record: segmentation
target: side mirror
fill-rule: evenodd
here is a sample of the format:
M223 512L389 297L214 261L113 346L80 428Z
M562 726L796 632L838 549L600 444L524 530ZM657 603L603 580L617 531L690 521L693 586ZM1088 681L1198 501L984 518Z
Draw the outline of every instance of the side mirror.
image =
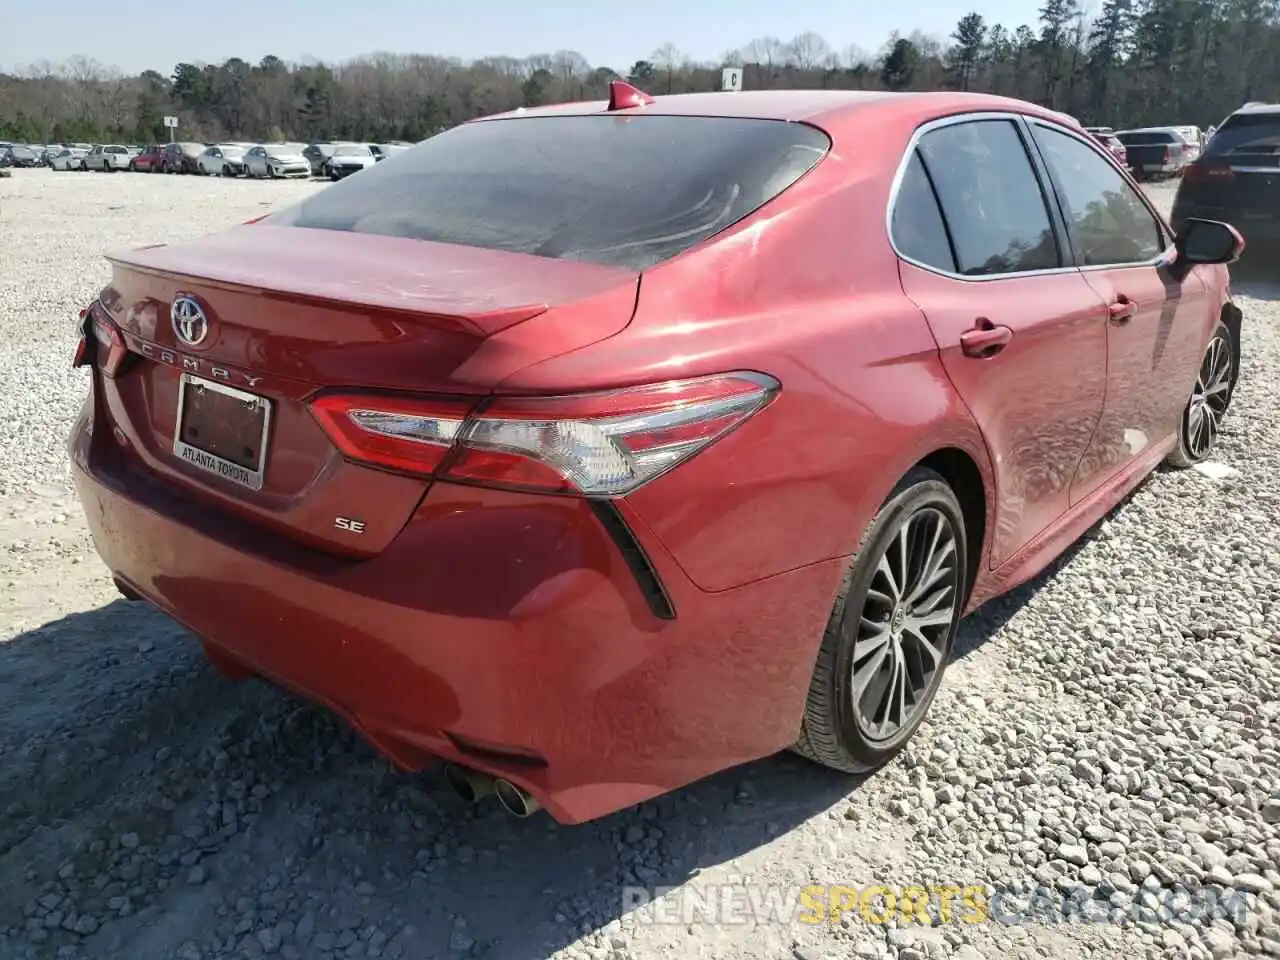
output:
M1229 264L1239 259L1245 247L1245 240L1233 226L1223 222L1197 218L1188 218L1176 242L1181 261L1189 265L1204 264Z

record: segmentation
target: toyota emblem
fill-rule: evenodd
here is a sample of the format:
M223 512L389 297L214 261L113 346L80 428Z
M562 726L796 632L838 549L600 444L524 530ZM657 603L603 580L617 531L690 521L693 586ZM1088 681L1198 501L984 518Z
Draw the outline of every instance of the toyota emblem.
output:
M174 299L171 308L171 325L175 335L182 344L189 346L197 346L205 340L209 331L209 324L203 309L194 297L183 294Z

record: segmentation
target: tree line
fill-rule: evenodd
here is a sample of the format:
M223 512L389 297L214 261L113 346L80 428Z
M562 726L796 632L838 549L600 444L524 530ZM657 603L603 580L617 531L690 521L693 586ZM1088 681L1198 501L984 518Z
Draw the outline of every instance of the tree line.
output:
M130 76L83 56L60 64L40 63L0 75L0 139L28 142L162 142L168 138L163 116L178 116L180 140L419 140L467 119L516 107L605 97L609 80L622 77L655 94L716 90L723 66L742 67L745 89L816 88L879 90L957 89L988 92L1030 100L1098 125L1125 126L1194 123L1207 128L1246 101L1280 99L1280 0L1104 0L1096 12L1086 13L1077 0L1046 0L1035 25L990 24L977 11L964 16L947 37L893 34L878 52L834 48L817 32L805 32L787 41L766 36L725 54L718 62L696 62L669 43L624 70L594 65L574 50L526 57L489 57L469 62L432 54L375 54L340 63L288 63L271 55L254 64L235 57L220 64L180 62L169 75L152 69Z

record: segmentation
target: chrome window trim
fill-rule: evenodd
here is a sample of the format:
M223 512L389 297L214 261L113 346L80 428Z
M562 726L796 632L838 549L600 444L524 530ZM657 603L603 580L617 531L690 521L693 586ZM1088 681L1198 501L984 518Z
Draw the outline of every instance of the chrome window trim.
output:
M1011 111L975 111L944 116L925 122L914 130L903 151L890 188L885 214L885 227L890 246L899 260L938 276L970 283L980 283L1105 270L1151 268L1166 265L1168 249L1148 262L1079 266L1074 264L1051 268L999 274L966 275L924 263L906 255L900 250L894 237L892 224L893 214L907 169L921 139L930 132L963 123L996 120L1008 121L1019 127L1032 123L1037 123L1082 141L1119 171L1119 165L1114 159L1078 136L1068 127L1040 117ZM1048 189L1060 207L1061 199L1053 182L1040 183L1041 176L1034 159L1028 154L1027 158L1033 173L1042 189ZM1163 236L1169 236L1163 219L1153 208L1144 193L1138 188L1139 196L1149 213L1154 217ZM1052 225L1052 213L1046 210ZM945 223L946 214L939 208ZM1038 150L1038 144L1029 145Z
M1025 116L1019 113L1002 111L976 111L945 116L928 121L915 129L904 150L891 185L885 216L885 225L891 248L900 260L939 276L974 283L980 283L1040 276L1059 275L1078 270L1074 265L1009 273L967 275L923 263L902 253L893 235L892 220L901 186L911 159L921 139L930 132L963 123L996 120L1010 121L1019 128ZM1028 154L1027 159L1038 185L1042 186L1033 158ZM1046 208L1046 214L1052 226L1052 213ZM940 210L945 223L945 212Z

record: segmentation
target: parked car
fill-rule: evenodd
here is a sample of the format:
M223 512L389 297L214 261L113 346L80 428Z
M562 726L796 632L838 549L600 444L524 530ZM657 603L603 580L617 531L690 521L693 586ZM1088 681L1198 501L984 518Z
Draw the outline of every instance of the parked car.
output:
M161 168L163 172L171 174L193 174L198 172L198 159L206 148L206 144L194 142L174 142L165 145Z
M8 161L6 165L15 168L33 168L39 166L39 155L31 146L20 144L13 144L7 148Z
M303 155L308 159L313 176L327 176L326 162L331 155L337 144L329 142L316 142L308 145L303 151Z
M1273 260L1280 247L1280 105L1263 105L1242 108L1226 118L1207 145L1203 156L1185 170L1174 201L1172 216L1174 224L1185 226L1189 219L1201 217L1230 222L1240 230L1253 249L1250 253Z
M404 768L440 755L461 794L488 794L520 816L542 807L563 823L588 820L786 747L840 771L866 771L891 759L924 721L965 613L1041 572L1164 460L1182 468L1210 456L1237 377L1240 312L1230 298L1227 268L1243 244L1229 225L1195 220L1175 237L1146 197L1090 137L1039 106L989 95L779 90L652 97L615 81L608 108L588 101L467 122L338 186L206 238L114 254L111 285L88 309L77 357L94 383L69 437L73 476L96 546L126 597L148 599L199 635L211 660L232 676L264 675L333 707ZM170 323L155 323L155 303L168 303Z
M128 169L132 158L124 145L114 144L97 145L84 156L83 165L86 170L106 172L111 172Z
M48 145L42 150L40 161L42 166L52 166L52 159L65 148L59 145Z
M370 144L369 148L376 161L381 161L393 155L404 151L412 147L412 144L401 142L393 142L381 144Z
M81 171L85 170L84 159L88 151L75 148L65 148L55 155L50 164L53 170L62 171Z
M1173 126L1174 132L1178 133L1187 144L1189 149L1185 152L1187 164L1193 162L1202 154L1205 141L1205 133L1198 127L1193 125Z
M1164 127L1120 131L1115 135L1126 148L1129 165L1138 180L1165 179L1180 176L1191 152L1189 145L1173 128Z
M199 172L206 175L216 175L230 177L241 176L245 171L244 158L247 148L236 144L219 144L207 148L198 159Z
M160 173L163 169L166 145L151 144L131 159L130 169L139 172Z
M378 160L368 145L337 145L327 162L326 168L329 179L336 181L375 165Z
M311 173L311 164L303 154L304 145L292 143L276 143L256 146L244 153L245 174L250 177L309 177Z
M1128 167L1128 158L1127 147L1113 134L1095 130L1087 132L1114 156L1119 164Z

